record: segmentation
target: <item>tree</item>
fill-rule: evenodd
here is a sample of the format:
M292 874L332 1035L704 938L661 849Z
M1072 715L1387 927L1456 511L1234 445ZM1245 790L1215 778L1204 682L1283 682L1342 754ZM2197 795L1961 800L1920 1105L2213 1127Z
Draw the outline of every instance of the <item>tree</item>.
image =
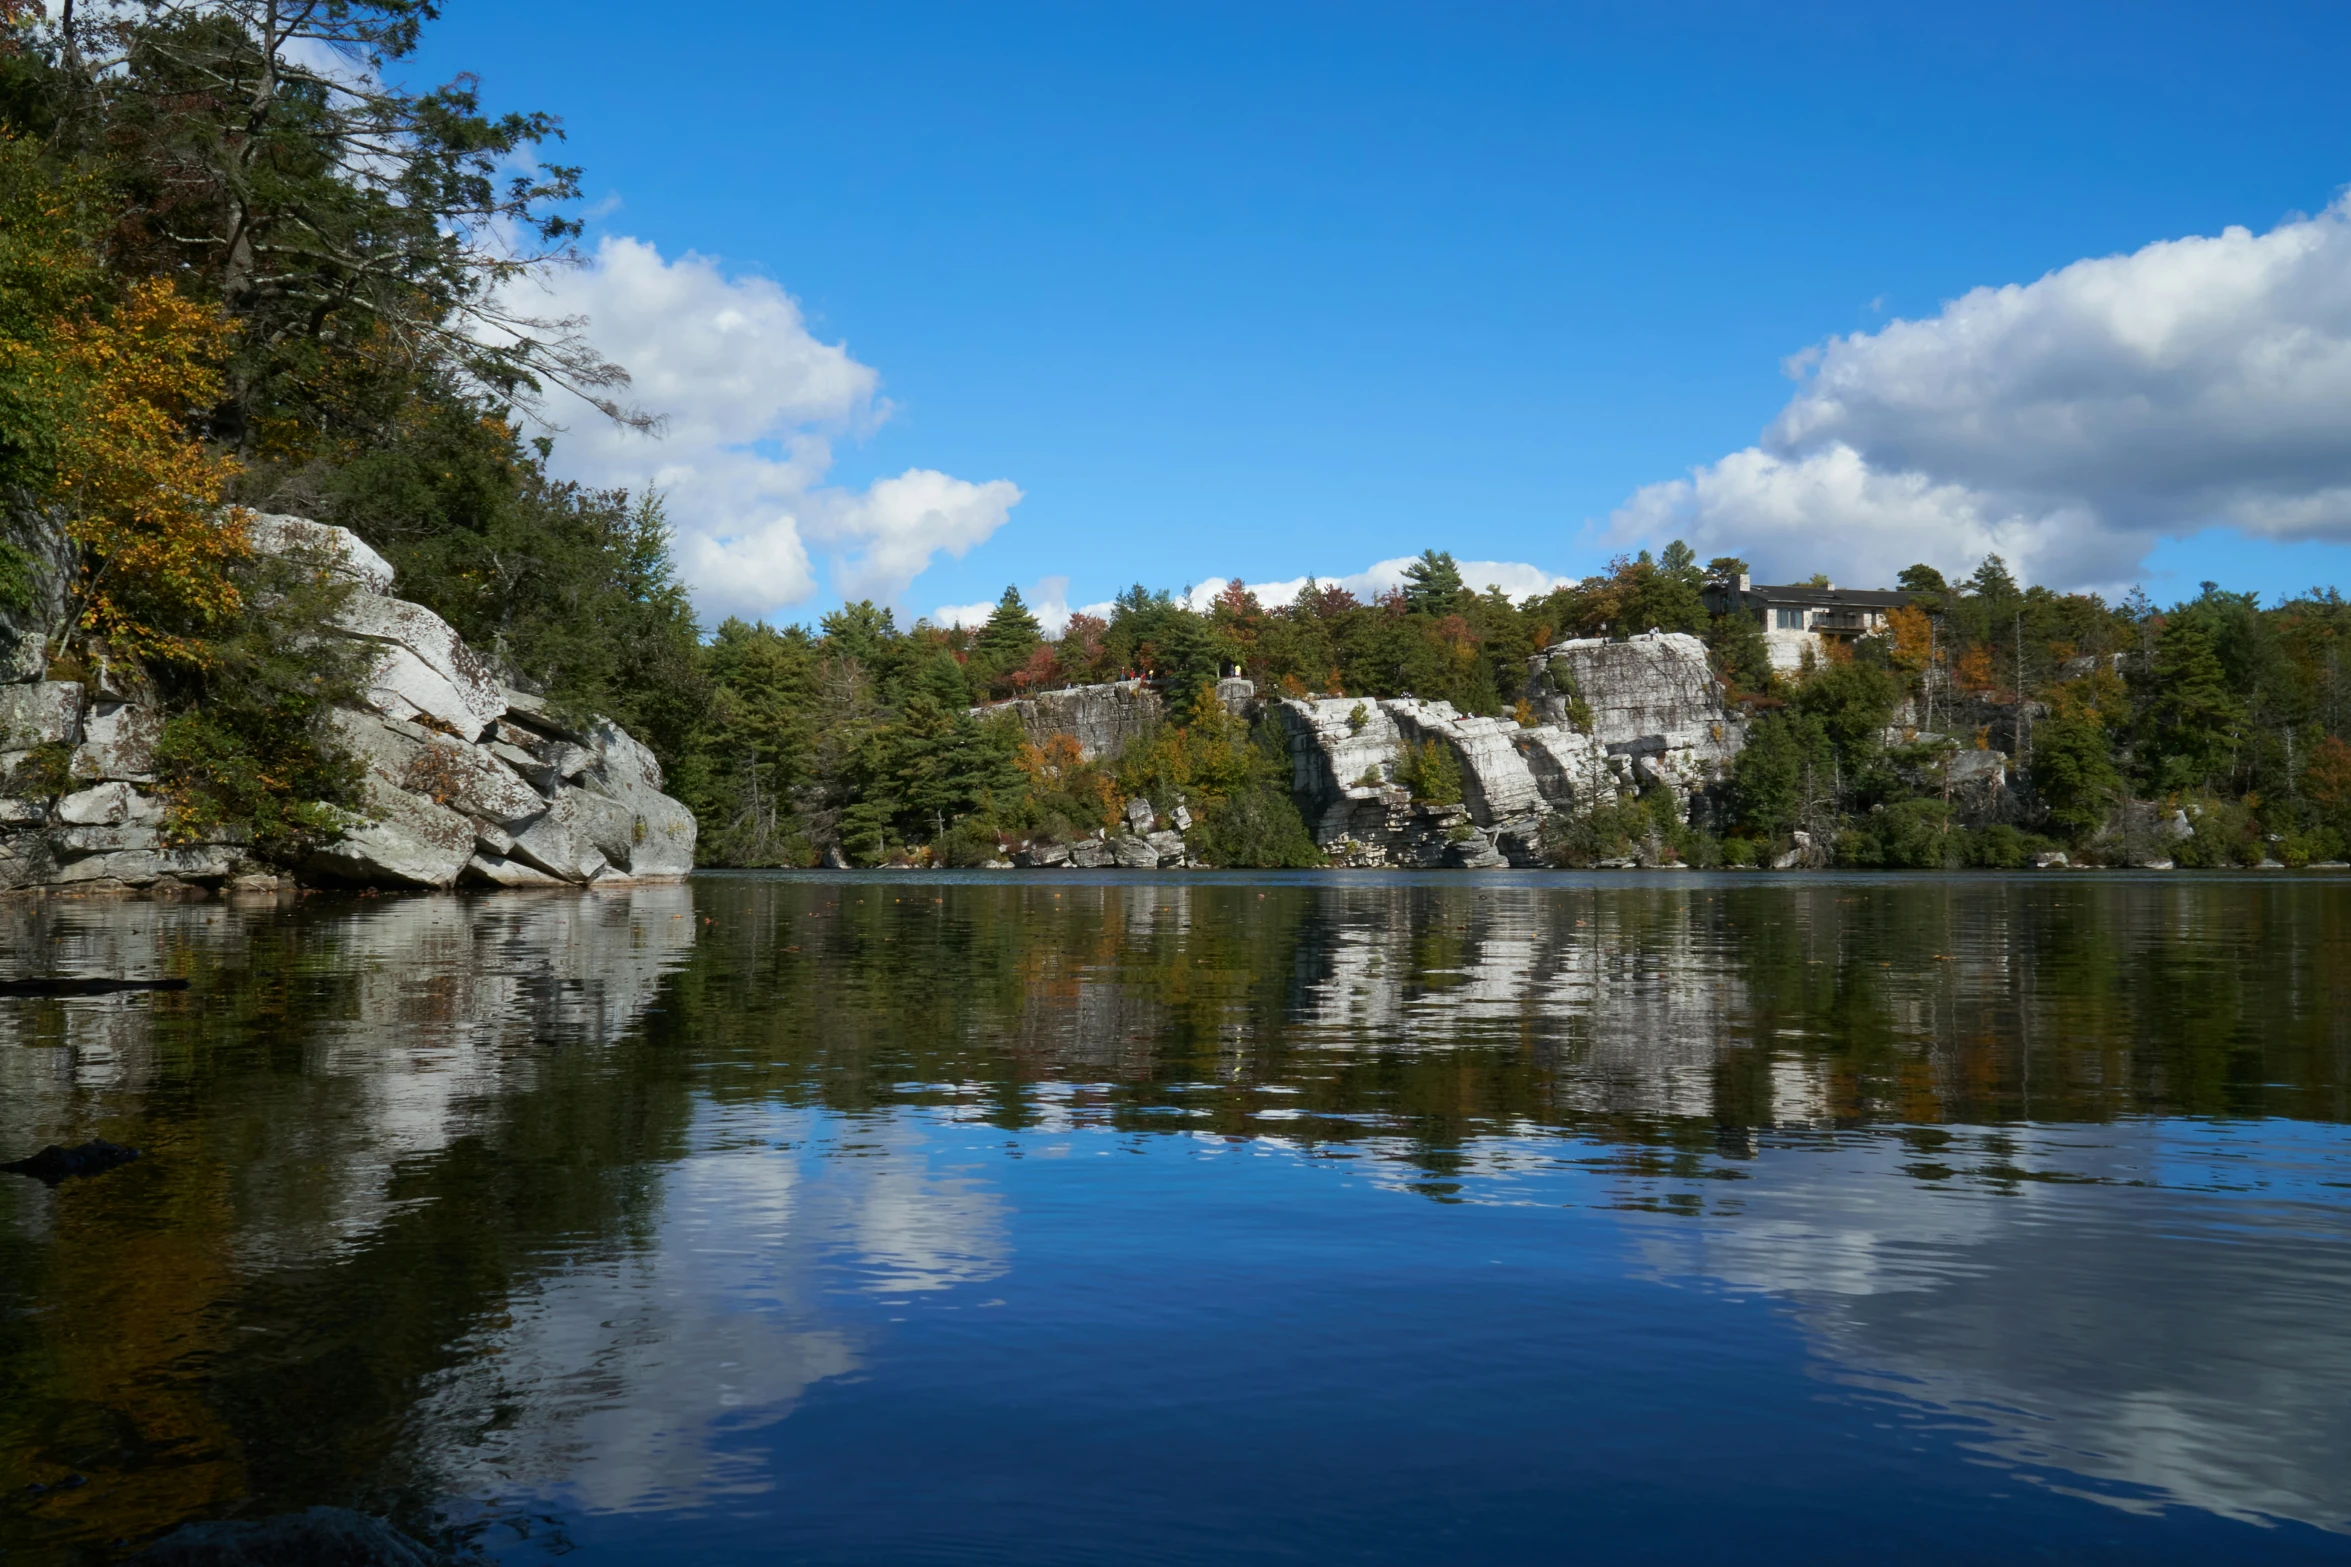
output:
M1040 625L1024 604L1016 587L1008 586L989 618L974 638L971 658L981 681L992 683L1020 668L1043 642Z
M1403 593L1407 607L1414 613L1440 615L1452 612L1465 592L1465 585L1451 553L1428 549L1405 569Z
M1996 608L2005 607L2021 595L2021 590L1999 554L1991 553L1986 556L1969 580L1968 589L1977 598Z
M2210 633L2200 616L2191 610L2171 617L2158 638L2153 675L2154 698L2149 711L2153 752L2158 760L2158 783L2165 788L2208 788L2228 770L2242 710L2230 691Z
M48 628L56 652L78 638L97 638L113 657L200 666L209 659L208 638L242 607L230 568L247 554L241 518L219 505L236 464L197 441L190 424L219 392L218 366L231 334L219 311L185 298L168 279L117 286L104 272L90 236L87 181L54 182L30 142L0 134L0 482L46 499L63 511L65 533L81 554L64 624Z
M558 210L578 194L578 170L534 156L562 132L552 115L484 113L470 76L417 95L389 83L391 69L412 56L437 0L130 0L112 9L68 8L42 32L60 147L91 160L112 190L120 216L112 243L126 272L179 277L225 308L242 330L215 422L219 435L244 454L295 431L337 401L356 359L397 378L448 369L500 399L531 398L545 381L564 386L617 416L630 417L610 397L627 376L594 353L574 322L538 320L514 310L507 285L540 267L567 261L580 224Z
M2123 781L2113 762L2108 737L2092 712L2062 711L2036 726L2030 776L2054 824L2076 835L2087 835L2100 827Z

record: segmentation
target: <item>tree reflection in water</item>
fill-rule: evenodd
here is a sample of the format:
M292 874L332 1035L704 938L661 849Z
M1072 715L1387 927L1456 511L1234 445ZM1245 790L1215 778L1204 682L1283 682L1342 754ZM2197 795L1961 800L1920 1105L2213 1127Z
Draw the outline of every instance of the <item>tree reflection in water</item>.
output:
M957 1289L1016 1271L1018 1226L988 1169L941 1166L928 1152L945 1130L979 1124L1026 1148L1075 1129L1358 1162L1366 1191L1608 1208L1634 1274L1786 1301L1831 1380L1966 1427L1981 1455L2130 1506L2170 1504L2340 1528L2351 1515L2344 1120L2351 1119L2351 887L2326 881L1618 876L1615 878L722 876L630 892L187 904L23 902L0 906L0 977L55 972L191 978L187 993L0 1000L0 1153L103 1135L150 1155L100 1180L0 1188L0 1547L67 1556L198 1516L333 1503L389 1512L421 1530L450 1498L561 1489L587 1511L679 1510L770 1483L742 1436L786 1418L811 1387L865 1366L884 1319L838 1305Z

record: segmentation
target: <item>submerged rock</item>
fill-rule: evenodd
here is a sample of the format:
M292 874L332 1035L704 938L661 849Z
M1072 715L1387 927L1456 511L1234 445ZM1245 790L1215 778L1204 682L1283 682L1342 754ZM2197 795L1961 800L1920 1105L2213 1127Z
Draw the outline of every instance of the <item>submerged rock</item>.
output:
M454 1567L456 1559L404 1535L382 1520L342 1508L314 1507L302 1512L251 1521L222 1520L184 1525L131 1559L143 1567Z
M53 1187L66 1179L100 1174L140 1158L140 1150L99 1139L93 1139L70 1149L59 1145L49 1145L28 1158L0 1165L0 1170L26 1175Z

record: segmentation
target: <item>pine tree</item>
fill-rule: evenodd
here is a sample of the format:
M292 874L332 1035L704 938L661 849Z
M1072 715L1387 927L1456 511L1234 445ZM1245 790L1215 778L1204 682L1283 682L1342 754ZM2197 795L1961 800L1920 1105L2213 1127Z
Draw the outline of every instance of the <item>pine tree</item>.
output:
M2154 668L2154 699L2150 712L2155 752L2159 758L2159 783L2170 788L2209 788L2227 768L2238 741L2242 711L2231 693L2210 632L2199 615L2186 613L2174 616L2158 638Z
M2021 590L1999 554L1988 554L1970 579L1969 590L1978 598L1994 605L2004 605L2020 596Z
M1024 604L1016 587L1007 587L987 622L975 636L972 652L981 679L991 681L1022 666L1043 640L1041 626Z
M1441 615L1453 612L1466 589L1457 564L1449 552L1426 550L1421 557L1405 569L1403 591L1408 609L1415 613Z

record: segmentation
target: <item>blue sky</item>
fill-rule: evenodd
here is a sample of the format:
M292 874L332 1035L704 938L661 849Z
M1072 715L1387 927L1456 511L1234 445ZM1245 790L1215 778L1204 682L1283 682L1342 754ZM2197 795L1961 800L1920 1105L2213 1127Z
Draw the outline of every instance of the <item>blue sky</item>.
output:
M625 452L574 425L588 477L689 468L697 438L799 461L793 476L706 518L693 481L672 490L682 531L745 534L761 504L793 512L806 580L682 549L710 604L803 615L877 585L917 612L1063 576L1074 604L1124 585L1348 574L1424 547L1577 574L1683 515L1736 544L1747 504L1668 495L1626 517L1635 494L1755 445L1798 391L1782 362L1831 338L1934 317L1970 288L2027 283L2079 260L2325 213L2351 175L2351 118L2341 111L2351 12L2339 7L1450 6L708 5L674 16L583 0L561 9L473 1L436 25L413 79L475 69L492 103L558 112L601 209L591 236L637 240L666 267L693 251L716 262L676 308L744 279L768 279L795 300L806 340L847 350L827 395L780 394L770 430L685 420L662 454ZM2144 580L2162 598L2206 576L2268 593L2351 577L2350 531L2329 509L2195 500L2137 510L2088 479L2096 524L2068 524L2070 496L1958 464L1974 518L2014 514L2031 563L2089 585ZM1845 577L1900 554L1963 570L1970 531L1879 520L1847 513L1744 552ZM909 470L1009 484L935 539L865 491ZM598 323L655 359L674 337L615 282L591 297ZM1877 465L1908 436L1849 420L1832 432ZM2279 543L2197 523L2292 514ZM685 365L657 390L690 400L711 378ZM765 364L790 355L774 334L743 349Z

